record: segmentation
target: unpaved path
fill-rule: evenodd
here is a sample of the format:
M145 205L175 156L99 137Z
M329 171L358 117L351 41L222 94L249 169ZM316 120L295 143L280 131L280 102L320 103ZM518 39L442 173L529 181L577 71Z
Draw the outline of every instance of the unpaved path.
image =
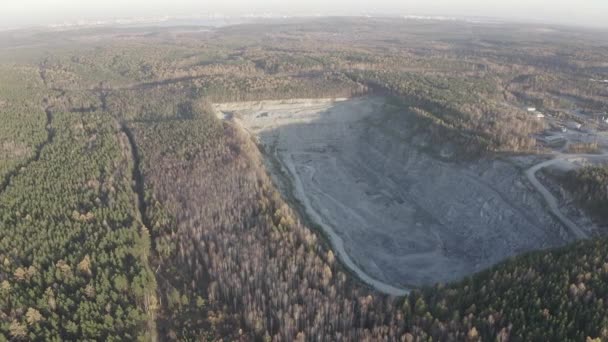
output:
M311 204L308 196L306 196L299 173L295 169L293 158L291 157L285 160L285 164L293 180L294 187L298 197L304 201L304 207L308 216L315 222L321 226L329 238L333 248L339 258L345 265L349 269L357 275L362 281L371 286L380 292L395 296L401 296L406 295L411 291L408 289L396 287L376 279L372 277L363 270L354 262L345 248L343 239L337 234L332 226L326 223L322 216L317 212Z
M567 229L578 239L584 239L589 238L589 234L566 216L560 209L557 198L540 182L536 176L537 172L544 168L558 163L564 161L571 161L585 159L604 159L608 160L608 153L600 155L594 154L559 154L552 159L539 163L526 171L526 176L531 183L544 199L550 210Z

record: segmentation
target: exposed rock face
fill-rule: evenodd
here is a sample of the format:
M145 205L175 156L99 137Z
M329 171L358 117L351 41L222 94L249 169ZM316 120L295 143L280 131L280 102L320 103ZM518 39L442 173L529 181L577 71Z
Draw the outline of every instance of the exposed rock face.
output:
M264 146L279 184L286 196L290 196L302 205L302 211L325 230L341 259L354 263L356 273L362 270L368 276L383 283L396 286L419 285L455 280L494 264L510 256L531 250L561 245L570 239L559 223L554 220L542 204L541 198L532 191L514 160L486 160L464 164L443 162L419 151L411 142L415 132L409 131L403 114L385 114L383 110L384 100L380 98L360 98L351 100L329 101L316 100L256 102L218 105L218 115L240 121Z

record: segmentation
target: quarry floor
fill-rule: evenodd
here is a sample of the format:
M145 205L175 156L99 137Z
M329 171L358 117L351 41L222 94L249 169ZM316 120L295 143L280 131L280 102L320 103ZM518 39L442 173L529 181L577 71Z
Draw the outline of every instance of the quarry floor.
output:
M524 172L539 161L534 157L512 157L463 163L443 161L420 151L409 143L410 132L403 114L388 114L384 109L384 99L379 97L364 97L354 99L245 102L216 105L218 115L225 119L235 120L253 135L263 147L273 178L286 197L292 197L299 205L303 214L323 229L343 263L364 281L382 292L395 295L405 294L410 287L457 280L495 264L507 258L528 251L562 245L577 238L552 215L544 200L526 177Z

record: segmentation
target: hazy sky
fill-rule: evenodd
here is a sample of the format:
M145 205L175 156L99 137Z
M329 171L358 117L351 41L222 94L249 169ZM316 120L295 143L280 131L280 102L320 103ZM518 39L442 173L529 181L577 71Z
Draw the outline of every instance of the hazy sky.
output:
M411 15L480 16L542 21L589 26L601 26L608 27L608 0L0 0L0 27L43 25L73 21L81 19L90 20L98 20L139 16L178 16L218 12L229 15L271 12L294 15L302 14L311 15L315 14L342 15L364 14L364 12Z

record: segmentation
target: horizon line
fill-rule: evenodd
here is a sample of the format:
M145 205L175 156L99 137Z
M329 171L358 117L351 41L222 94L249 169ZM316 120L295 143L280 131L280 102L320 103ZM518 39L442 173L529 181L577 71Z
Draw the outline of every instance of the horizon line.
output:
M74 30L90 28L126 28L149 27L162 27L156 25L173 21L201 20L218 21L243 20L237 23L224 23L224 25L215 25L191 24L183 26L194 26L207 27L211 26L220 27L251 23L257 20L321 19L340 18L398 19L409 20L448 21L468 22L474 24L494 24L498 25L511 24L544 25L559 27L606 31L608 27L608 23L604 25L592 24L578 24L558 22L551 20L520 18L510 18L490 16L449 16L445 15L403 14L370 13L348 14L328 14L312 13L290 14L268 12L243 14L225 14L218 12L189 15L137 16L125 16L100 19L65 20L47 24L0 27L0 32L35 30ZM165 27L182 26L178 24Z

